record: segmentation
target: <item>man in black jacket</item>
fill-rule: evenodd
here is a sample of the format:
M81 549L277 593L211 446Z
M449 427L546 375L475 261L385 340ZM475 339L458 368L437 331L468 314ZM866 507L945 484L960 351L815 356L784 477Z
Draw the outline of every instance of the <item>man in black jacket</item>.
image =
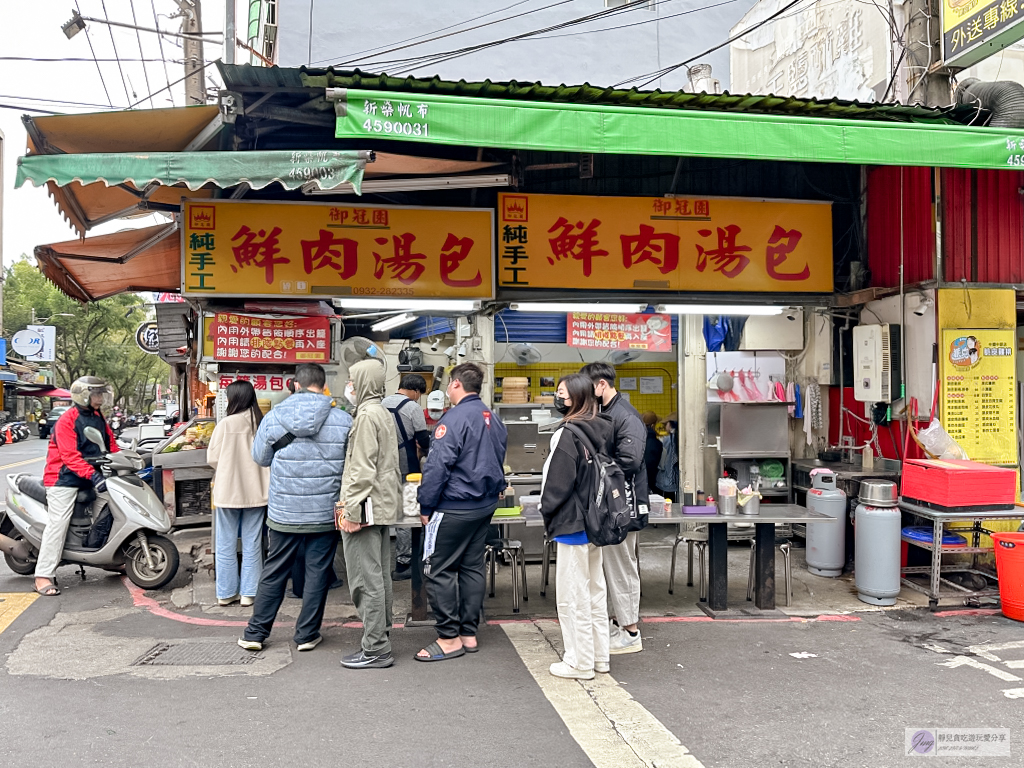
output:
M644 457L646 441L646 429L636 409L615 390L616 371L610 364L597 362L586 365L580 370L594 382L596 396L602 407L602 412L612 419L614 426L615 458L634 494L633 504L636 515L626 539L619 545L603 547L603 560L611 614L616 620L611 626L610 654L636 653L643 649L639 631L640 575L636 551L638 531L646 527L648 521L649 493Z
M484 599L485 587L484 565L486 540L491 519L505 485L503 464L507 446L507 430L502 422L480 398L484 372L474 363L463 363L452 369L446 393L452 405L435 428L430 449L424 464L418 493L422 522L426 527L425 549L433 546L427 578L428 593L438 619L435 626L439 638L416 655L417 660L427 662L449 659L477 651L476 634Z

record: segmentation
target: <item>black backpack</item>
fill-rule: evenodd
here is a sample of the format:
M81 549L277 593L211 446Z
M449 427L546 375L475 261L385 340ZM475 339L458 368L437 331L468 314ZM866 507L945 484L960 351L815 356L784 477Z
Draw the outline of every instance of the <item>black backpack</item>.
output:
M632 518L632 511L624 472L612 457L598 450L584 433L570 421L564 425L578 438L584 449L589 469L586 481L591 486L584 512L584 525L589 541L596 546L607 546L621 544L626 538Z

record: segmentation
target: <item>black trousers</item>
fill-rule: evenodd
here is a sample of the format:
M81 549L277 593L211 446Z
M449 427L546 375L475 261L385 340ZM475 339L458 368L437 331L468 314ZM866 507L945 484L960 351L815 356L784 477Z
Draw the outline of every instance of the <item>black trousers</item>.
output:
M428 595L437 618L436 629L439 637L445 639L476 635L483 606L486 587L484 563L486 541L489 536L490 521L497 504L491 504L485 507L469 510L437 510L444 515L438 529L427 578Z
M338 531L307 534L285 533L269 529L269 551L261 576L254 603L252 616L244 633L245 639L262 642L269 636L284 597L288 579L301 546L305 546L305 581L302 597L302 606L295 627L294 639L297 644L308 642L319 636L332 574L332 566L339 541Z

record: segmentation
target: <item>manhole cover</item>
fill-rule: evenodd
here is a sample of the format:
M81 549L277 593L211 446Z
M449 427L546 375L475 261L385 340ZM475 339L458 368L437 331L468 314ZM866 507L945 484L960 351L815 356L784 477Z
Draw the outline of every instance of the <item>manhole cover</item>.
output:
M263 658L261 654L246 651L235 644L205 643L159 643L134 662L132 666L217 666L224 665L231 666L248 665Z

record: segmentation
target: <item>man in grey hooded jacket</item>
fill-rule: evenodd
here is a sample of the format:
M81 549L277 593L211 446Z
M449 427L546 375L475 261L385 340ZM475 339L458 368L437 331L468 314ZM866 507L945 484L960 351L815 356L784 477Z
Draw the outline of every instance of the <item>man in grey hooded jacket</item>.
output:
M329 573L339 541L334 520L334 504L338 500L352 416L332 405L332 399L322 394L327 378L321 365L305 364L297 367L295 376L296 392L270 411L261 423L254 440L252 454L257 464L271 467L268 507L269 551L257 591L252 616L238 645L248 650L259 651L269 635L284 597L287 580L300 547L305 544L305 581L302 606L295 628L294 639L300 651L312 650L322 641L320 633L330 580Z
M341 523L343 544L351 594L364 627L361 651L342 657L341 665L351 669L388 668L394 663L389 634L392 624L391 552L389 526L396 522L401 496L401 478L395 418L382 406L385 383L384 366L376 359L358 362L350 367L351 390L345 392L356 405L356 415L349 437L342 487L345 510Z

